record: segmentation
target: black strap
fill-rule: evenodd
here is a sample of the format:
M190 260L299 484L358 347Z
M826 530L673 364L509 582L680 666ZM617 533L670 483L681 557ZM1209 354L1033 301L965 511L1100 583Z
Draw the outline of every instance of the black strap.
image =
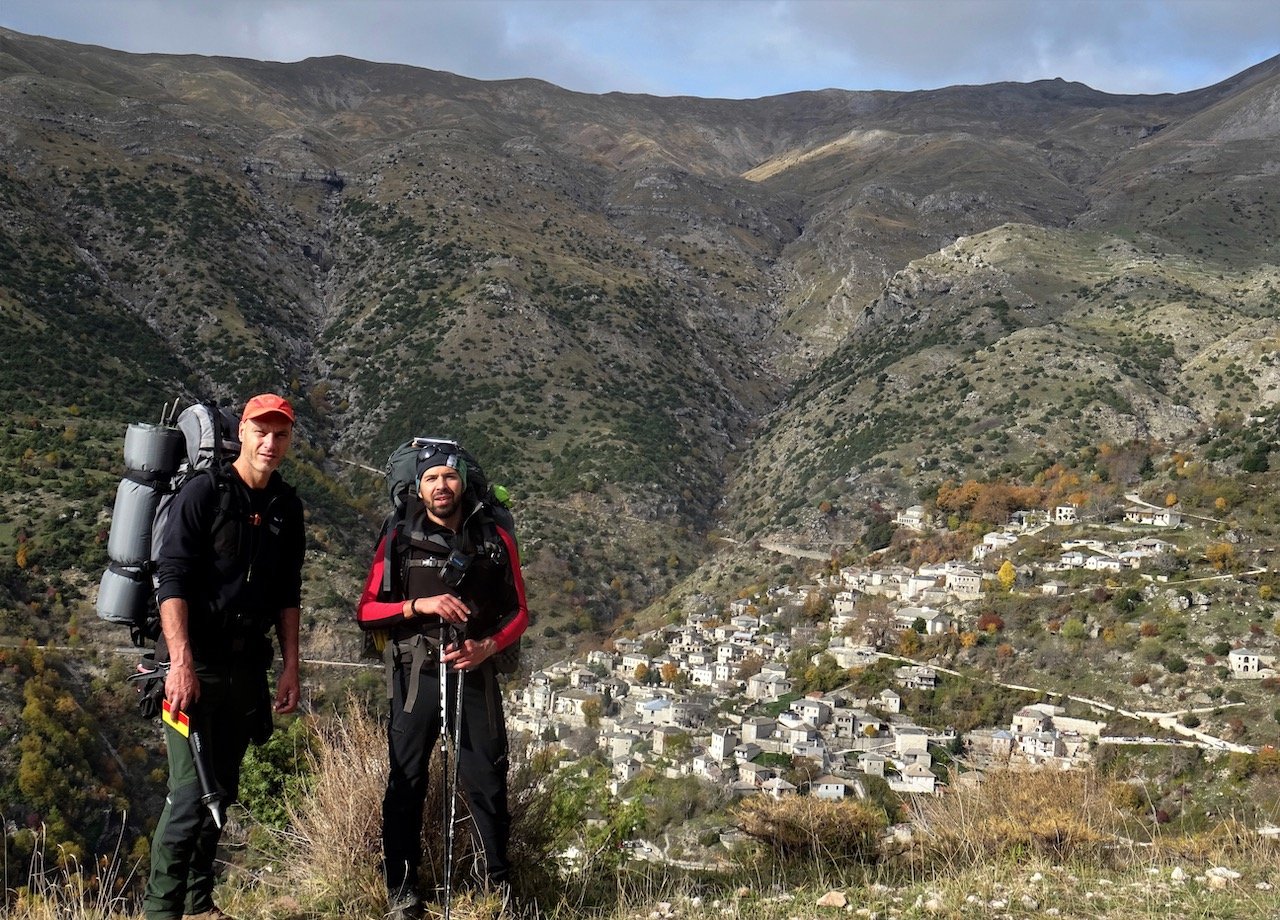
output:
M158 471L146 471L142 470L126 469L122 478L138 484L144 485L153 486L163 480L166 481L170 478L170 474Z
M422 670L438 662L440 657L439 642L424 634L419 633L402 640L389 640L384 647L383 656L386 670L388 697L393 698L395 673L400 670L402 681L405 676L403 672L407 664L409 673L403 709L404 713L412 713L418 696Z

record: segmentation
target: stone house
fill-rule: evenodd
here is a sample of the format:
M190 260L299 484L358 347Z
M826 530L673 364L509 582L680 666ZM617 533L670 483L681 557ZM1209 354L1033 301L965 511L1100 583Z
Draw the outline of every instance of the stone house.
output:
M927 517L924 507L920 505L914 505L900 511L895 518L894 524L917 531L923 531L927 525Z
M803 698L793 702L790 709L813 726L819 727L831 720L832 708L830 704L820 699L808 698Z
M885 755L874 752L870 752L860 755L858 762L860 768L865 774L875 776L884 777L886 765L889 761Z
M813 796L820 799L838 801L850 796L859 796L860 786L856 781L828 774L826 774L814 780L811 787Z
M677 728L667 725L654 726L651 734L653 751L658 754L666 754L668 750L668 743L675 738L684 737L687 733Z
M726 684L736 679L739 666L738 662L728 661L716 662L713 672L714 682L722 684Z
M777 723L774 719L766 717L757 717L743 721L740 727L743 742L755 742L773 737L777 727Z
M979 573L966 569L955 569L946 573L945 580L946 591L951 594L961 599L975 599L981 597L982 591L982 578Z
M780 777L774 776L764 781L761 785L761 790L765 793L771 795L776 798L780 798L795 795L797 790L795 785Z
M926 635L939 635L944 634L950 630L953 622L950 616L944 612L928 607L903 607L894 613L894 622L898 629L913 629L917 619L923 620Z
M1066 746L1059 734L1055 731L1042 731L1021 736L1018 740L1019 749L1022 753L1031 757L1042 758L1062 757L1066 755Z
M1240 679L1258 679L1269 675L1265 673L1269 670L1263 656L1246 648L1232 649L1228 655L1228 663L1232 677Z
M588 652L586 656L586 663L588 667L595 667L604 669L606 671L611 671L615 665L616 657L613 653L600 649L596 649Z
M553 712L564 721L578 727L586 726L585 706L589 701L593 701L603 708L603 699L600 694L571 688L559 692L555 697Z
M767 780L772 778L777 774L773 768L749 762L741 762L738 766L739 780L748 783L758 788Z
M703 686L711 686L714 682L716 678L716 665L706 664L693 667L689 670L690 680L694 685Z
M1014 736L1019 736L1037 733L1048 729L1052 724L1052 716L1039 708L1028 706L1017 711L1011 719L1011 731Z
M731 757L740 740L738 734L732 730L723 728L712 731L710 738L709 753L711 757L718 761L724 761Z
M748 699L767 702L777 700L791 691L793 685L791 681L766 671L762 671L748 679L745 695Z
M651 661L648 655L641 652L629 652L622 655L620 666L621 671L627 674L634 675L637 669L642 665L647 668L651 668Z
M524 707L534 713L548 713L552 711L555 693L550 684L550 680L544 672L535 672L523 690L520 701Z
M625 783L631 781L643 770L644 764L637 758L629 756L623 756L612 761L611 770L613 778L620 783Z
M635 711L644 724L654 725L659 724L669 724L669 719L666 712L672 705L672 701L664 697L658 697L637 702Z
M937 686L937 672L932 668L926 666L908 665L895 669L895 678L900 685L907 689L934 690Z
M936 790L937 780L935 775L926 767L917 763L911 763L902 769L899 780L890 780L890 786L894 791L923 794L933 794Z
M901 757L912 758L916 755L928 753L929 732L920 726L909 725L911 726L895 726L894 731L894 750Z
M1124 520L1129 523L1159 527L1178 527L1182 521L1181 512L1175 508L1154 508L1132 504L1124 509Z

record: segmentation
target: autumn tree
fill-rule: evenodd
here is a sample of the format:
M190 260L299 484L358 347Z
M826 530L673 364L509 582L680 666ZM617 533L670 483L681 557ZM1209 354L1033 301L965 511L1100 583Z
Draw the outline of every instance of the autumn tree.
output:
M899 631L898 636L897 650L900 655L909 657L915 654L920 650L921 642L918 634L915 630L909 629L904 629Z
M1235 549L1230 543L1215 543L1208 546L1205 552L1207 560L1214 569L1221 572L1234 571L1238 566Z
M1005 625L1003 618L994 611L989 610L981 613L975 623L975 628L980 631L992 634L1003 629Z
M739 662L737 670L737 677L741 680L747 680L761 672L764 662L760 655L755 653L750 653Z
M1007 592L1012 590L1017 578L1017 572L1015 567L1011 561L1006 559L997 572L997 578L1003 590Z

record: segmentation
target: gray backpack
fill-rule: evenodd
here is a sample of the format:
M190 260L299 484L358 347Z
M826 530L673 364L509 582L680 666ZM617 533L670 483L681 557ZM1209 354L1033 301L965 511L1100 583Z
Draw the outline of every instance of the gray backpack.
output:
M125 473L117 489L108 541L109 564L101 579L96 607L100 619L129 627L133 644L142 647L159 636L159 618L154 596L155 564L164 541L169 509L173 497L184 484L202 474L220 476L239 453L238 420L232 412L211 401L194 404L173 419L178 404L176 400L171 408L166 403L159 424L133 423L127 427L124 445Z

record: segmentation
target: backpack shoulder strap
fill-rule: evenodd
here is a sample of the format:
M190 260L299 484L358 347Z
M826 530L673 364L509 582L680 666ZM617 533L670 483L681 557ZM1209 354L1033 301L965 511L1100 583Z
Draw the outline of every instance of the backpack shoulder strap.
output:
M403 538L404 531L407 524L409 502L405 502L393 508L384 520L378 541L382 544L382 559L383 569L379 600L392 600L392 588L395 571L399 563L399 544Z

